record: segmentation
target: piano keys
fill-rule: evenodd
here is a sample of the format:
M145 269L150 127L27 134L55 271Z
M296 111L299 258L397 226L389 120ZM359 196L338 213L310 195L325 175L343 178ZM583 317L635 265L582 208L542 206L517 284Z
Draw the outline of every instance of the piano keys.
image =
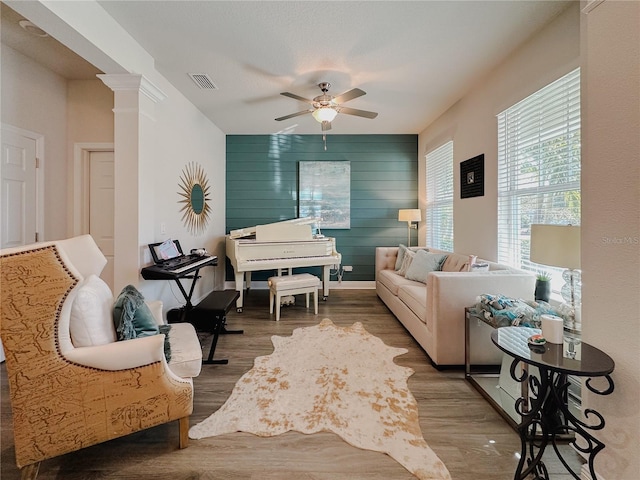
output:
M291 269L299 267L323 266L323 296L325 301L329 294L330 271L332 267L337 269L341 262L341 256L336 250L334 238L317 235L312 235L310 224L318 222L317 218L302 218L231 231L226 238L226 254L234 270L236 290L241 294L236 302L237 311L241 313L243 306L243 297L245 278L247 289L250 287L251 271Z
M166 267L159 264L145 267L141 270L142 277L147 280L169 280L182 278L196 271L205 266L213 265L217 265L217 256L204 256L186 265L174 268Z

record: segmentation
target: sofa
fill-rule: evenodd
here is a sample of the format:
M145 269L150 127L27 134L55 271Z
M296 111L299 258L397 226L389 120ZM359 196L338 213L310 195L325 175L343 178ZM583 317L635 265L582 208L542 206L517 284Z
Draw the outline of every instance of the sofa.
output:
M535 288L535 275L515 268L470 256L430 248L399 245L394 247L377 247L375 257L375 281L377 295L398 319L428 355L432 363L438 368L465 365L465 307L476 306L478 296L485 294L500 294L515 298L531 299ZM481 352L478 358L473 359L473 364L500 364L502 356L492 344L489 336L490 327L478 322L471 325L470 335L474 352Z

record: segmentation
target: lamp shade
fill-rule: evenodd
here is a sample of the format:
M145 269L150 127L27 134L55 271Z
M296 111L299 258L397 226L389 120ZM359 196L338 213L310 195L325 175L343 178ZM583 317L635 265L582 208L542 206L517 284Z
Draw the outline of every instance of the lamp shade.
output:
M530 261L544 265L560 267L571 269L580 269L580 256L581 252L580 233L580 226L560 225L531 224L531 233Z
M398 221L417 222L421 221L421 213L420 209L400 209L398 213Z
M337 112L334 108L328 107L322 107L313 111L312 116L321 124L324 120L329 122L333 121L337 114Z

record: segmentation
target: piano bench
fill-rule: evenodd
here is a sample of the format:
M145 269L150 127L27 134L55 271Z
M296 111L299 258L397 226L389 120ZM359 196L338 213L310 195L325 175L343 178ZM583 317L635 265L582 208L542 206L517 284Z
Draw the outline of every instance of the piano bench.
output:
M220 334L242 334L243 330L226 330L226 315L231 309L239 296L239 292L232 290L225 290L223 291L213 291L206 296L200 303L192 308L188 313L188 321L193 324L196 330L208 331L213 333L212 342L207 360L202 361L205 364L228 364L228 359L220 359L214 360L213 358L217 343Z
M318 290L320 286L320 279L313 275L305 273L303 274L297 274L282 276L276 276L268 278L270 305L270 314L272 314L275 300L276 312L276 321L279 321L280 317L281 300L283 296L302 294L306 294L306 308L309 308L309 294L313 292L314 298L314 312L317 316L318 310Z

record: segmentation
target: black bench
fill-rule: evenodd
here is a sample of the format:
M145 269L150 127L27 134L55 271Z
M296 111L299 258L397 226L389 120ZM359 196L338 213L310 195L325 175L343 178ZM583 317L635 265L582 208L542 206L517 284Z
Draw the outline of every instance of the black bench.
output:
M226 330L226 315L233 307L239 296L239 292L235 290L225 290L223 291L213 291L204 298L201 302L190 309L186 314L186 319L189 323L193 324L196 330L209 332L213 333L212 342L207 360L203 360L203 364L228 364L228 359L213 359L219 335L222 334L242 334L244 330Z

